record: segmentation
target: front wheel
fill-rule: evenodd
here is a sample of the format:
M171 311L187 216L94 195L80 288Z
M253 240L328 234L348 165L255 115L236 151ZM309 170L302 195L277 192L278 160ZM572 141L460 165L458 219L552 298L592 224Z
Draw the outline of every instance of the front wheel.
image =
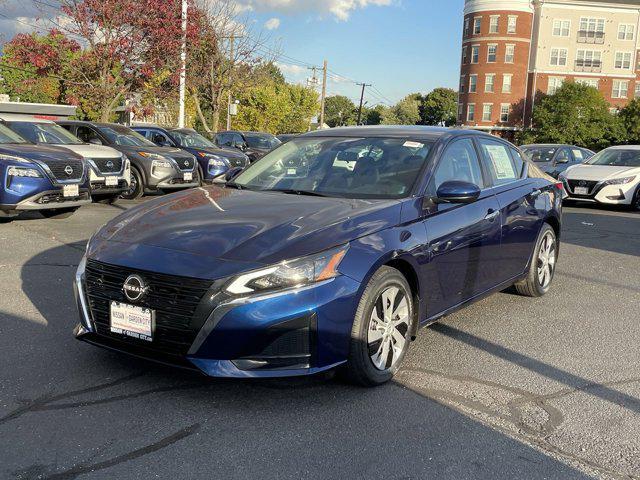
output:
M558 249L557 238L554 230L549 224L545 223L539 235L526 279L514 284L517 292L522 295L532 297L540 297L547 293L550 288L555 273L555 269L558 256Z
M382 384L390 380L398 370L408 349L414 322L413 299L411 289L405 277L396 269L386 266L379 269L372 277L363 294L357 309L351 334L350 354L344 371L352 382L365 386L374 386Z
M637 211L640 211L640 184L636 190L636 191L632 201L632 208Z
M119 196L124 199L133 200L140 198L144 194L144 185L142 176L139 170L135 167L131 167L130 179L129 188Z
M80 207L71 207L67 208L63 208L44 210L39 211L45 218L56 219L65 219L71 217L76 211Z

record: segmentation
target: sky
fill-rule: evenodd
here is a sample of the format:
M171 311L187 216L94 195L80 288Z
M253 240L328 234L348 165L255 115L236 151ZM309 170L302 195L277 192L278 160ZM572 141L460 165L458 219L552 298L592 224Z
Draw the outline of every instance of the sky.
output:
M268 38L270 48L282 55L276 60L288 81L304 83L311 74L307 67L313 65L321 66L324 59L328 60L329 72L328 95L343 94L355 100L359 100L360 88L355 81L374 85L367 88L365 99L370 107L378 103L393 104L407 94L417 92L426 93L439 86L456 88L458 83L463 0L236 0L241 15L249 21L253 31L262 30ZM29 0L0 0L0 40L10 38L18 31L29 31L42 15Z

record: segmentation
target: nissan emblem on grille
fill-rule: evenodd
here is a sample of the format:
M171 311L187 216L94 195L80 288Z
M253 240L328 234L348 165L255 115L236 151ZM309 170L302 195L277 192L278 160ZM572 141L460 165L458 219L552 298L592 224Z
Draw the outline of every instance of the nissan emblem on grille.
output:
M110 159L109 161L107 161L106 166L108 169L112 169L114 168L114 164Z
M189 167L190 164L188 160L185 160L184 162L184 166L187 167Z
M149 288L145 283L143 279L139 276L134 274L127 277L123 285L123 291L127 299L133 302L136 302L142 299L147 292Z
M579 182L579 186L584 187L588 186L587 185L587 182L583 180Z
M67 165L64 170L65 173L69 176L71 176L74 172L72 167L68 165Z

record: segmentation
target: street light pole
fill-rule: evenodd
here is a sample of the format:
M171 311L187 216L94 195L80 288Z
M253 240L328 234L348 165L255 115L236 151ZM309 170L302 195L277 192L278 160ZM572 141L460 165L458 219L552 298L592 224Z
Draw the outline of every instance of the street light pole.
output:
M187 30L187 26L188 4L187 0L182 0L181 26L182 32L182 37L180 59L179 97L179 113L178 124L179 128L185 128L185 104L186 82L186 50Z

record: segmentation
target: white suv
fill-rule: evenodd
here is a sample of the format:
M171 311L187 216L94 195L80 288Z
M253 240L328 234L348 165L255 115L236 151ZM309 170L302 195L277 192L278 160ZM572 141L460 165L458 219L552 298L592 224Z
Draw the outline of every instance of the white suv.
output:
M111 203L115 202L122 193L128 190L130 179L130 163L124 154L108 146L90 144L83 142L68 131L52 121L19 114L1 114L0 120L7 126L32 143L53 145L66 148L84 157L89 166L92 198L96 201Z
M640 146L618 146L603 150L582 164L570 167L559 175L569 196L566 200L576 200L608 204L629 205L640 211Z

